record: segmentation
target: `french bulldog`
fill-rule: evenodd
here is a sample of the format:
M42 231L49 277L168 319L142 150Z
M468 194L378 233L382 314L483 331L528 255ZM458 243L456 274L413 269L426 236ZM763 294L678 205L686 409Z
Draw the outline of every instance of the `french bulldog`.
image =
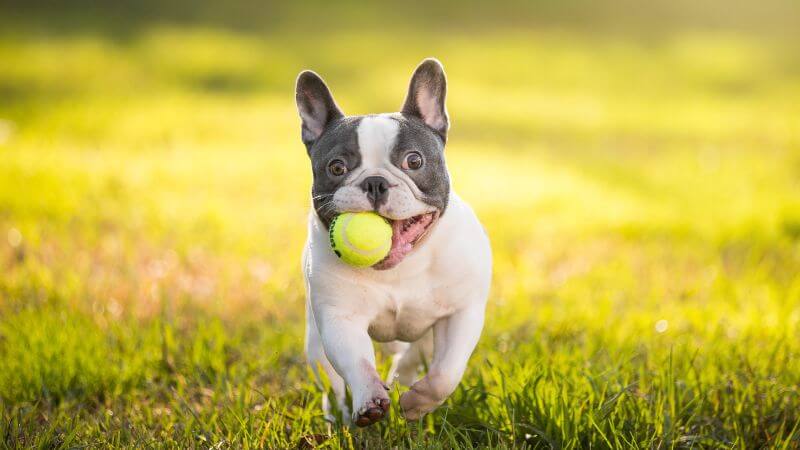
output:
M302 71L296 81L296 101L302 123L301 136L311 162L313 175L312 206L308 220L308 237L302 260L307 298L305 352L319 383L322 383L320 368L326 374L344 422L366 427L386 417L390 404L388 387L394 380L410 388L400 395L400 407L407 420L414 420L439 407L457 387L482 331L491 276L492 256L488 238L471 207L452 191L444 151L449 125L445 101L447 80L442 66L436 59L426 59L414 70L401 112L345 117L322 78L312 71ZM339 213L373 211L387 219L392 227L392 244L388 256L370 268L356 268L343 263L331 250L328 226ZM383 381L376 370L373 340L383 344L393 356L388 378ZM335 420L327 395L322 398L326 419ZM346 387L351 390L352 410L346 403ZM425 365L428 373L418 379L418 371Z

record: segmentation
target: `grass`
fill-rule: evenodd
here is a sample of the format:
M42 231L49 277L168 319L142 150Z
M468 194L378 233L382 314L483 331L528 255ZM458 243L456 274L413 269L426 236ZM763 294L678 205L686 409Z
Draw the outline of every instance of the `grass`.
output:
M800 448L800 46L781 31L757 32L745 27L674 26L634 16L629 20L652 32L585 28L581 23L555 26L479 26L464 16L437 31L426 25L325 26L312 34L283 23L262 29L205 20L144 20L133 10L131 22L96 11L37 11L17 6L0 15L0 445L6 447L111 447L294 448L317 438L328 448ZM330 427L321 418L320 400L302 356L303 292L299 267L311 180L293 102L292 83L300 69L311 67L327 78L341 106L350 114L397 110L414 64L430 54L442 59L450 77L449 108L453 123L447 155L455 189L476 208L492 239L496 265L486 328L460 388L441 409L417 423L406 423L397 412L397 390L389 420L367 430Z

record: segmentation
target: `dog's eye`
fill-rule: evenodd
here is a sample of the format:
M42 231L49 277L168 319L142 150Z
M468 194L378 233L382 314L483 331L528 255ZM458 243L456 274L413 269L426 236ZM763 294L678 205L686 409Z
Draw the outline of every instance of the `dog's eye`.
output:
M411 152L406 155L404 160L402 164L402 168L406 170L416 170L422 167L423 163L423 159L420 153L416 152Z
M333 159L328 165L328 171L334 176L340 176L344 175L347 171L347 167L343 161L339 159Z

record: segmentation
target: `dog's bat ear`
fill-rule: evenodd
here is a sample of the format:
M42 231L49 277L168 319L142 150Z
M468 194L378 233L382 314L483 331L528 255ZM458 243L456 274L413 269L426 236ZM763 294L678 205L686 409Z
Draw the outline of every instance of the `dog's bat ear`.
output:
M432 129L446 142L447 132L450 125L445 103L446 95L446 78L442 64L434 58L427 58L416 69L411 79L407 95L401 111L403 115L419 118Z
M331 123L345 116L336 104L330 91L321 77L312 71L307 70L300 73L296 82L296 102L299 114L302 120L301 137L309 152L313 145Z

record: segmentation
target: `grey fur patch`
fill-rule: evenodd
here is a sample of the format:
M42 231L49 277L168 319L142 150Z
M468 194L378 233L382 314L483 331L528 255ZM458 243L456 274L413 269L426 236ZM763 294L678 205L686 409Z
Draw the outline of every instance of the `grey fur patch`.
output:
M361 165L361 156L358 143L357 129L362 117L357 116L340 119L330 125L315 143L310 147L309 156L311 161L313 178L312 193L314 207L320 219L327 227L338 212L331 207L331 202L336 191L354 170ZM330 174L328 170L328 164L335 159L341 159L347 167L348 171L344 176L336 177Z
M420 169L405 171L425 197L420 200L439 209L442 214L448 204L450 188L450 181L444 158L444 143L436 133L418 120L403 118L397 119L400 124L397 142L390 154L390 160L394 166L400 167L406 155L413 150L419 152L423 158L423 165Z

